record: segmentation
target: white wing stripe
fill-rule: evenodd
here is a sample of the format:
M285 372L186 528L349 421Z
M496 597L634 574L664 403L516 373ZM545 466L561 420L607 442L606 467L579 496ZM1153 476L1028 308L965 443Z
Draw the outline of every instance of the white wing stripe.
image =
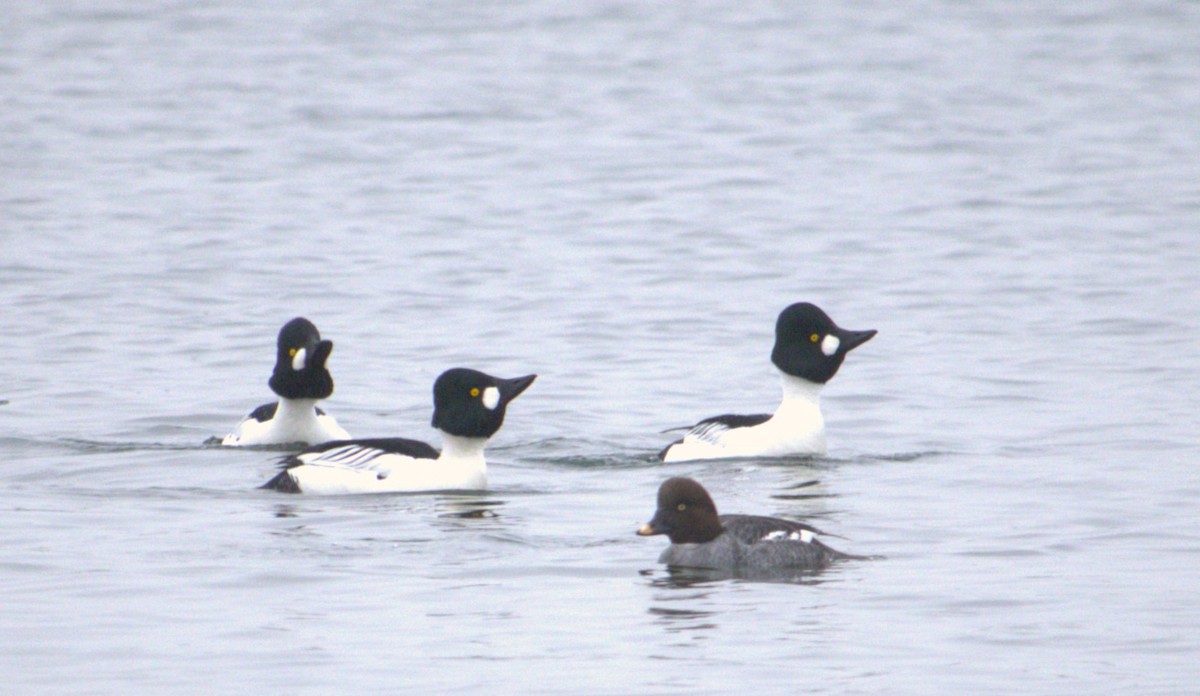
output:
M719 444L721 439L720 434L730 429L726 424L714 421L697 425L688 432L687 435L696 439L714 444Z
M789 532L784 530L778 530L772 531L762 537L761 541L767 542L788 540L806 543L811 543L815 537L812 531L804 529Z
M311 455L300 457L304 463L312 465L339 466L349 468L364 468L367 464L386 453L381 449L349 445Z

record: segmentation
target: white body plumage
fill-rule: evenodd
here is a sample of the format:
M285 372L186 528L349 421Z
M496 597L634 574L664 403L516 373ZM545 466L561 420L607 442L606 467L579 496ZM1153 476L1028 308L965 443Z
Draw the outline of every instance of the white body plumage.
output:
M279 400L272 417L262 421L253 413L238 423L233 432L225 436L221 445L236 446L271 445L297 443L314 444L332 440L347 439L351 436L345 429L341 428L332 416L319 411L316 407L317 399L284 399Z
M345 494L411 492L435 490L478 490L487 488L487 469L484 453L487 438L468 438L443 434L443 449L437 458L418 458L354 443L320 452L296 455L302 464L288 469L286 473L305 494Z
M820 395L824 385L782 373L782 400L774 414L763 423L751 426L731 427L718 422L701 423L691 429L680 442L674 444L664 453L663 460L667 462L706 459L763 456L820 455L826 452L824 419L820 409Z

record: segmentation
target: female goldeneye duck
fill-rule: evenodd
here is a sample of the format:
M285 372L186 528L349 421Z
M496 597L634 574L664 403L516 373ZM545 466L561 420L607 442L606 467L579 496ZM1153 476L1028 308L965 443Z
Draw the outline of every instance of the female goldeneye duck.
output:
M857 557L841 553L827 546L818 539L819 530L799 522L777 518L749 515L718 515L715 505L705 488L693 479L675 477L667 480L659 487L656 512L650 521L637 530L639 536L666 534L672 543L660 556L659 562L674 566L730 571L767 572L774 570L813 570L823 568L837 560Z
M875 336L876 330L852 331L840 328L819 308L809 303L796 303L780 312L776 325L776 337L771 359L782 375L783 399L774 414L736 415L730 414L707 418L690 427L684 437L661 450L659 458L667 462L703 459L762 456L819 455L826 452L824 421L820 408L820 394L823 387L838 371L847 353Z
M273 373L268 384L281 400L257 407L236 426L235 430L222 440L223 445L234 446L288 444L294 443L309 444L351 437L334 419L316 406L317 401L327 398L333 393L333 380L325 365L334 345L330 341L321 339L318 329L304 317L297 317L286 323L280 330L277 341L277 358Z
M433 389L434 411L431 425L442 432L443 446L441 452L423 442L400 438L378 438L328 442L283 459L284 469L262 487L284 492L329 494L483 489L487 487L485 445L503 424L507 405L529 387L537 375L529 375L513 379L500 379L475 370L456 368L445 371L436 381Z

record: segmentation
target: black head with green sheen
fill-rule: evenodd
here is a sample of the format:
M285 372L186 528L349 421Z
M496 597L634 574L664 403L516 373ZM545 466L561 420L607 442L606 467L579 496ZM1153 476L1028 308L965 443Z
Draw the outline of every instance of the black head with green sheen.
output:
M876 336L877 330L851 331L838 327L826 313L812 303L796 303L784 309L779 315L776 326L776 338L771 360L783 373L821 384L825 383L836 374L848 352Z
M476 370L465 368L453 368L440 375L434 385L434 412L432 420L432 426L451 435L473 438L489 438L497 432L503 423L507 405L529 387L538 376L533 374L512 379L501 379Z
M315 325L303 317L297 317L286 323L280 330L277 341L277 358L273 373L268 384L278 396L289 399L327 399L333 392L333 378L325 366L333 347L332 341L322 339Z

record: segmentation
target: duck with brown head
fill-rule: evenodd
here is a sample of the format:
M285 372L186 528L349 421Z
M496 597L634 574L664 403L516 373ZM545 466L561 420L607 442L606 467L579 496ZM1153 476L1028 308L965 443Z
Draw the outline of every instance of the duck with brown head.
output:
M711 497L702 485L690 478L674 477L665 481L659 488L656 511L651 520L637 530L639 536L666 535L672 543L660 556L659 562L672 566L739 572L753 575L784 571L821 569L838 560L854 557L832 549L817 538L821 531L798 521L754 515L719 515Z

